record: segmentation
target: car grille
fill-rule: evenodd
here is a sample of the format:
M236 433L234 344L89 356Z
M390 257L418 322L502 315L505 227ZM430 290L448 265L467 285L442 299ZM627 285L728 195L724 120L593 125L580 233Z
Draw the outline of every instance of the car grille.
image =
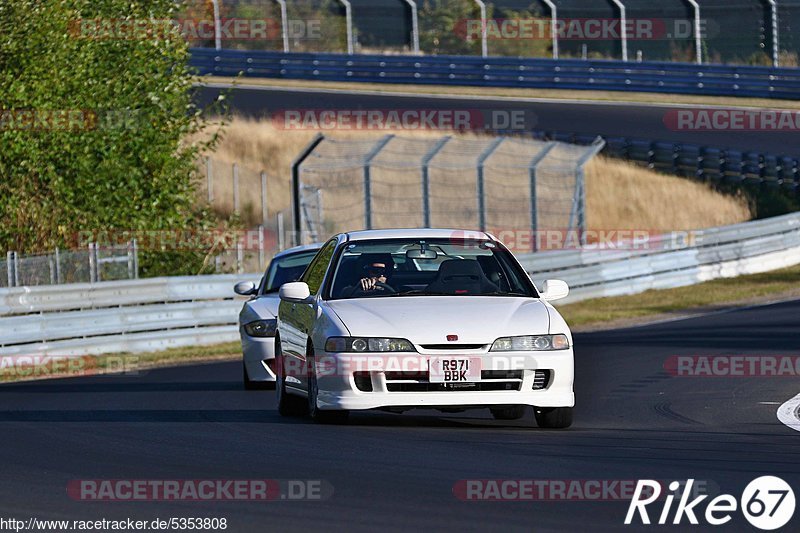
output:
M545 389L548 385L550 381L551 371L549 370L536 370L534 377L533 390L541 390Z
M488 345L482 344L428 344L420 346L423 348L429 350L445 350L449 351L470 350L484 349Z

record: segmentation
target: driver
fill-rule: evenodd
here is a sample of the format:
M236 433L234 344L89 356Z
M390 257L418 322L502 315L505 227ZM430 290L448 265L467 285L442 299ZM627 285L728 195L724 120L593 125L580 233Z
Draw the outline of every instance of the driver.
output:
M393 261L390 257L374 257L369 259L363 264L362 269L363 277L354 285L345 289L344 293L350 295L362 293L378 295L377 294L394 292L394 290L388 283L392 273L393 267Z

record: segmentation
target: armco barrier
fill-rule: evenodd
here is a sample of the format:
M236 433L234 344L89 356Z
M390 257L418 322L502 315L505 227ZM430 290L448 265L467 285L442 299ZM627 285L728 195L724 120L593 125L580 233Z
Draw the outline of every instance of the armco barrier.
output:
M571 286L570 296L562 302L567 303L593 298L639 293L651 289L670 288L695 284L712 279L764 272L800 263L800 212L769 219L692 232L692 244L683 248L659 250L574 250L545 252L520 256L520 260L535 282L539 283L549 278L563 279Z
M161 350L172 347L211 344L237 340L237 313L242 301L234 300L233 285L238 280L258 280L258 275L226 276L164 278L41 287L0 288L0 356L48 354L66 356L115 352L137 352ZM570 295L562 304L592 298L636 293L651 289L685 286L713 279L767 271L800 263L800 212L775 218L692 232L689 243L680 249L662 245L659 249L590 249L543 252L519 256L523 265L537 284L549 278L563 279L571 285Z
M174 347L211 344L234 341L238 339L237 316L242 303L234 298L233 285L238 281L259 281L259 275L219 275L213 276L159 278L124 281L0 289L0 356L29 355L54 355L65 356L119 352L156 351Z
M236 76L240 74L253 77L337 81L532 88L624 91L795 99L800 95L800 69L661 62L629 62L606 60L563 60L497 57L447 56L359 55L221 50L192 48L190 63L202 75Z

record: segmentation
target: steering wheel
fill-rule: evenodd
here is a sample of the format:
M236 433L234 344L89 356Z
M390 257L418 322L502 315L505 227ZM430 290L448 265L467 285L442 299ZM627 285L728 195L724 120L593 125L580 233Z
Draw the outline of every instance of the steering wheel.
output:
M384 291L365 290L359 285L354 294L367 294L371 295L381 293L389 294L393 294L397 292L397 291L387 284L382 282L376 281L375 287L381 287Z

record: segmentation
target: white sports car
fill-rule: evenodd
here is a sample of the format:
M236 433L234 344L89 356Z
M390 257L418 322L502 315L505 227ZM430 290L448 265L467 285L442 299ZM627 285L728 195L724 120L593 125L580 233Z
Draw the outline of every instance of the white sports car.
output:
M251 297L243 306L239 316L239 327L243 356L243 386L248 390L269 388L275 384L274 351L274 340L276 328L276 319L279 301L278 290L283 283L297 280L302 274L319 249L320 244L314 244L292 248L276 254L270 263L258 286L252 282L240 282L235 285L234 290L239 295Z
M495 418L505 420L522 418L531 405L539 427L564 428L572 424L574 362L571 331L559 313L548 302L568 295L566 282L548 279L539 293L515 257L497 240L487 233L429 229L363 231L337 235L324 244L299 281L281 286L276 340L277 396L279 412L284 415L310 414L315 421L344 422L351 410L382 409L397 412L418 408L431 408L446 412L488 407Z

